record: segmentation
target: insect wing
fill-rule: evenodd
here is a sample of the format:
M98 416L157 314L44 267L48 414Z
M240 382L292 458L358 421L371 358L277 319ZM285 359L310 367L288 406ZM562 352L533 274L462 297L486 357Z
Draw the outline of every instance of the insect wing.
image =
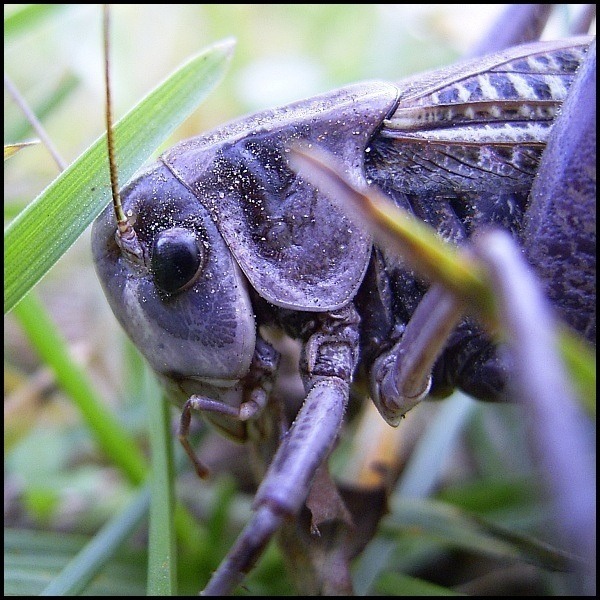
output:
M527 44L431 73L401 84L400 102L392 117L385 121L379 136L384 147L383 154L394 156L396 186L408 194L424 194L450 188L460 192L485 192L490 191L517 192L530 187L555 118L587 51L591 37L583 36L566 40Z

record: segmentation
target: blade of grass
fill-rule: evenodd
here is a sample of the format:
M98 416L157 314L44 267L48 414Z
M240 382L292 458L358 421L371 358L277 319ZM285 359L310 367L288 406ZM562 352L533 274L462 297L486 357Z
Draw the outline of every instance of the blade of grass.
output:
M9 529L4 529L4 594L8 596L35 596L48 586L89 542L89 537L77 534L26 529ZM86 589L86 594L96 596L139 596L144 593L145 577L145 569L140 569L139 560L143 555L142 550L121 547L113 558L104 568L101 576L92 580Z
M169 412L169 406L162 398L157 385L148 368L144 387L149 417L150 439L152 458L152 478L151 482L152 498L150 510L147 595L170 596L176 595L176 558L174 517L175 513L174 482L175 478Z
M104 526L93 538L61 572L39 595L46 596L80 595L91 581L114 555L121 545L133 532L147 513L150 500L150 491L147 485L138 491L133 500L124 510Z
M7 92L10 94L21 110L41 141L56 163L60 171L64 171L65 164L52 140L48 135L35 114L30 108L28 104L22 96L6 72L4 75L4 86Z
M52 17L55 13L66 9L69 5L53 4L30 4L24 5L12 11L4 17L4 32L5 40L10 37L15 36L23 32L30 32L32 28L43 23Z
M488 265L497 295L500 317L506 333L507 345L515 365L511 373L514 395L528 409L531 443L544 477L544 484L550 490L558 529L565 547L585 558L590 565L595 564L595 461L591 455L593 451L591 425L576 401L574 391L558 353L556 329L552 310L537 279L508 233L501 231L490 231L476 241L477 254ZM579 570L579 579L584 581L591 571L589 567ZM583 588L577 587L575 591L583 592Z
M454 548L462 548L472 552L503 559L531 562L545 568L556 570L566 570L574 559L572 555L529 536L510 531L477 515L442 502L425 499L406 499L396 495L391 500L391 513L383 522L385 530L391 533L408 533L432 538Z
M26 147L33 146L38 144L41 142L38 140L31 140L33 141L24 142L9 144L4 144L4 160L6 160L14 155L21 150Z
M475 407L475 400L459 392L456 392L440 406L440 410L426 431L420 438L408 461L403 470L402 475L394 492L404 498L425 498L430 495L439 483L442 476L447 457L452 455L459 440L461 434L468 422Z
M58 384L72 399L81 412L97 442L110 459L122 470L130 482L139 485L146 477L146 462L137 445L128 433L108 410L89 379L86 372L74 362L69 352L68 345L48 314L45 308L33 292L17 306L13 312L40 358L53 370Z
M396 545L393 540L389 540L379 536L372 540L357 559L354 565L352 575L354 591L356 596L363 596L368 594L377 579L390 565Z
M10 311L57 261L108 203L110 194L105 136L102 136L29 205L5 230L5 247L4 312ZM221 78L232 53L233 41L229 40L214 45L191 59L146 97L115 126L116 154L122 181L127 181L161 142L188 116Z
M596 418L596 397L597 393L596 380L596 352L581 337L574 334L565 327L561 327L558 332L560 349L562 358L571 376L573 385L578 396L581 400L584 408L590 416Z

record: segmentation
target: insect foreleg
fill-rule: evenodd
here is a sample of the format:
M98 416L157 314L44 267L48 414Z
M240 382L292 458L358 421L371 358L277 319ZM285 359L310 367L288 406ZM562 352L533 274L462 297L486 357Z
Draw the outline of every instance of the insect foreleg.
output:
M258 416L267 403L272 387L279 360L279 356L269 343L257 336L257 342L249 373L241 382L244 389L244 401L237 407L231 406L221 401L193 394L185 404L184 411L193 410L227 416L243 422Z
M243 579L243 574L251 568L265 546L285 518L291 518L299 511L307 497L316 471L330 452L342 423L349 396L349 389L358 354L358 327L359 317L351 304L337 312L318 315L320 323L305 344L302 363L303 377L308 394L294 422L284 437L256 495L254 505L256 512L250 522L240 535L236 543L209 582L203 593L207 595L221 595L229 593Z
M279 361L279 353L267 342L257 335L256 345L249 372L243 379L241 383L244 393L244 399L239 406L231 406L225 402L198 395L193 395L184 403L181 414L178 437L185 451L193 464L198 475L202 478L208 476L208 470L197 457L188 439L192 410L214 415L217 419L225 417L237 421L244 422L258 417L267 404L272 390ZM223 422L216 421L216 425L221 427L231 435L245 439L245 434L235 436L234 430L223 426ZM245 428L241 427L237 430L245 433Z

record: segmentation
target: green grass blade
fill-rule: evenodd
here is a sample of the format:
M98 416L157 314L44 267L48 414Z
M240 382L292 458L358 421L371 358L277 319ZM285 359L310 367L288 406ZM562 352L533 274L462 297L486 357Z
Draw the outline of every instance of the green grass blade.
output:
M150 489L146 486L139 490L131 503L119 514L104 526L93 538L45 589L41 592L41 596L53 596L80 595L91 581L113 557L125 539L131 536L147 513L150 500Z
M597 392L596 379L596 352L587 341L565 326L559 330L561 354L564 362L572 376L572 382L584 408L591 417L596 418L596 396Z
M18 152L24 148L27 147L36 145L40 143L39 140L34 140L32 141L24 142L9 144L4 144L4 159L5 161L13 156Z
M440 407L440 411L429 427L420 438L403 470L402 475L397 485L396 493L405 498L427 498L439 484L442 477L447 457L455 452L460 437L470 418L475 407L475 400L459 392L455 392L453 396L445 401Z
M177 596L176 587L175 506L174 489L175 474L174 470L171 428L168 403L164 401L152 374L147 370L144 388L149 416L150 440L152 455L152 499L150 510L148 561L147 594L153 596Z
M473 553L498 558L502 560L516 560L535 564L543 568L554 570L566 570L576 557L537 539L504 528L476 514L439 501L420 499L406 499L396 496L391 499L391 512L384 522L384 529L389 532L417 534L426 538L428 537L449 548L460 548Z
M83 416L97 442L107 456L124 474L131 483L138 484L146 479L147 471L146 462L134 440L115 418L97 394L85 371L74 362L69 352L67 343L52 321L44 307L34 294L29 294L12 312L22 327L28 339L44 363L52 369L61 388L68 394ZM172 499L166 498L163 503L170 502L162 516L154 521L165 527L169 522L164 514L174 514L174 529L187 548L194 547L200 537L200 532L193 517L183 505L172 506ZM157 412L166 411L168 419L168 404L155 392L158 388L156 383L153 388L145 385L145 394ZM169 488L166 482L172 478L172 467L158 474L166 480L158 482L157 489L164 496ZM163 443L169 450L157 450L163 453L171 450L170 438ZM151 428L156 428L156 415L152 415ZM169 465L164 456L155 460ZM173 536L170 524L168 535ZM155 464L153 472L159 471ZM154 431L152 437L158 434Z
M6 315L57 261L109 202L110 192L105 136L102 136L29 205L5 230L5 250L4 309ZM144 99L115 126L116 161L119 167L121 181L126 182L161 143L197 106L222 77L232 52L233 42L229 40L214 45L186 63Z
M387 196L374 188L366 186L359 187L350 182L338 160L317 147L305 148L297 146L291 149L290 163L293 168L333 201L358 223L365 224L368 232L372 234L381 246L391 250L402 256L412 268L431 281L439 281L450 291L482 308L486 313L492 310L494 303L484 269L463 250L441 240L433 228L391 202Z
M66 341L56 327L35 294L30 294L13 310L15 315L32 345L44 363L53 370L58 384L72 399L80 411L99 445L111 460L120 468L131 483L138 484L145 479L147 470L144 457L131 437L106 407L83 368L79 367L72 359Z
M66 9L68 5L54 4L29 4L21 6L5 15L4 20L4 34L5 40L10 37L18 35L22 33L29 33L35 26L43 24L53 17L58 12Z
M65 532L50 532L37 529L9 529L4 529L4 593L8 596L37 596L58 578L62 577L61 573L88 544L92 544L86 536ZM139 567L139 562L143 555L143 550L131 550L122 546L117 551L115 556L103 568L101 576L94 578L86 588L85 593L91 596L140 596L144 594L145 571Z

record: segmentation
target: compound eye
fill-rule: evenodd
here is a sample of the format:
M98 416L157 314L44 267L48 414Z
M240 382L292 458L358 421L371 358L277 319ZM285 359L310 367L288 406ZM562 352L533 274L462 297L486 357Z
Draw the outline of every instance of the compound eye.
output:
M172 295L185 289L194 283L202 269L204 262L204 253L193 232L183 228L175 228L161 231L156 237L152 249L151 268L156 286L167 295Z

